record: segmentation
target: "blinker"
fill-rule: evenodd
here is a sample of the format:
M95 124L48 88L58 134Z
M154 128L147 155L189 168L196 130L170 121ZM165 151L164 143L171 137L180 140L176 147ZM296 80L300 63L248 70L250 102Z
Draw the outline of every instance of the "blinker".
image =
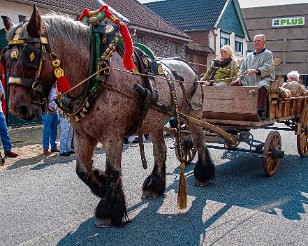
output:
M22 59L25 65L31 67L38 69L40 61L40 50L38 49L32 45L25 45L22 51Z

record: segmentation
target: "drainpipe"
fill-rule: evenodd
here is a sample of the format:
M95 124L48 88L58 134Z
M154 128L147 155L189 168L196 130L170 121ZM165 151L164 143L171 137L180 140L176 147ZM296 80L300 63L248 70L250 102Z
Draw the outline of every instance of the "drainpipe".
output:
M214 45L215 59L216 57L216 51L217 37L218 36L213 30L214 40Z
M283 54L282 53L283 64L286 64L285 53L286 44L287 40L285 37L283 41L283 46L282 50Z

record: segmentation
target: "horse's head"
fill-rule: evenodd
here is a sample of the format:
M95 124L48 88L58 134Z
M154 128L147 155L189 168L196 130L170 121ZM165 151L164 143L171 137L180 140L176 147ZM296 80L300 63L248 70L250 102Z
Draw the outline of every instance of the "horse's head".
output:
M8 72L9 96L9 107L12 113L13 114L25 120L31 120L39 117L41 113L41 110L47 99L49 90L56 79L53 73L53 68L51 64L50 51L49 45L46 36L46 32L37 8L35 6L29 22L23 23L16 26L13 26L9 18L3 18L4 23L7 30L8 47L5 48L1 54L1 60Z

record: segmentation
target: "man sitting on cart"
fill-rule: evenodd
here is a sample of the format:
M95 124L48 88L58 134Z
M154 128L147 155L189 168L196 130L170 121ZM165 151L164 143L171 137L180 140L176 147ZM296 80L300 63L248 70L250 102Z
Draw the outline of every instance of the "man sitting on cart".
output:
M264 34L259 34L254 37L254 43L255 51L249 54L244 60L241 65L239 70L238 77L235 81L230 83L231 86L237 86L241 85L246 86L259 86L258 95L258 115L260 120L264 120L268 117L267 110L268 91L270 87L270 83L275 80L275 74L273 58L272 52L265 48L266 38Z

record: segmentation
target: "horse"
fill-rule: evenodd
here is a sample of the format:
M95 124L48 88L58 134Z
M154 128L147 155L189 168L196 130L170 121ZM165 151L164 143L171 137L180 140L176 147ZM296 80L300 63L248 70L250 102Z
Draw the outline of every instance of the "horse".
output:
M105 89L101 91L84 117L75 122L72 118L71 123L74 130L74 142L76 157L76 172L78 176L100 200L95 211L96 225L100 227L112 226L119 227L126 225L129 221L124 193L122 185L121 160L123 145L123 139L135 123L140 104L139 100L132 100L139 96L133 88L137 84L144 86L141 76L125 72L120 52L115 51L110 59L108 80L114 89ZM9 107L12 114L24 120L32 120L40 117L45 102L39 95L34 100L32 94L47 95L56 80L52 63L53 54L57 54L71 87L70 98L78 98L86 88L86 83L79 83L89 78L89 65L91 61L90 51L91 33L90 27L81 22L71 19L66 16L58 14L41 15L35 5L30 20L14 26L4 20L6 28L9 46L0 54L8 72L9 90ZM153 144L154 167L150 175L145 178L142 188L142 198L156 198L164 194L166 186L166 145L164 139L163 128L172 116L150 106L142 122L136 132L143 134L148 133ZM162 67L170 76L170 80L177 81L173 71L182 76L184 91L178 83L173 83L177 94L178 108L182 113L198 119L202 118L202 107L189 107L189 105L202 105L202 87L197 83L198 77L194 69L182 60L161 58ZM203 129L195 125L189 125L194 146L198 153L198 158L194 171L194 175L199 184L205 184L214 177L215 169L206 146ZM155 82L160 102L173 108L170 90L168 84L163 76L156 76ZM106 154L105 170L94 168L92 159L96 146L100 142ZM29 49L36 51L36 57L40 57L36 65L29 65ZM188 101L183 91L190 92L195 89L193 96ZM49 49L43 49L46 38L48 38ZM46 32L47 36L41 37Z

